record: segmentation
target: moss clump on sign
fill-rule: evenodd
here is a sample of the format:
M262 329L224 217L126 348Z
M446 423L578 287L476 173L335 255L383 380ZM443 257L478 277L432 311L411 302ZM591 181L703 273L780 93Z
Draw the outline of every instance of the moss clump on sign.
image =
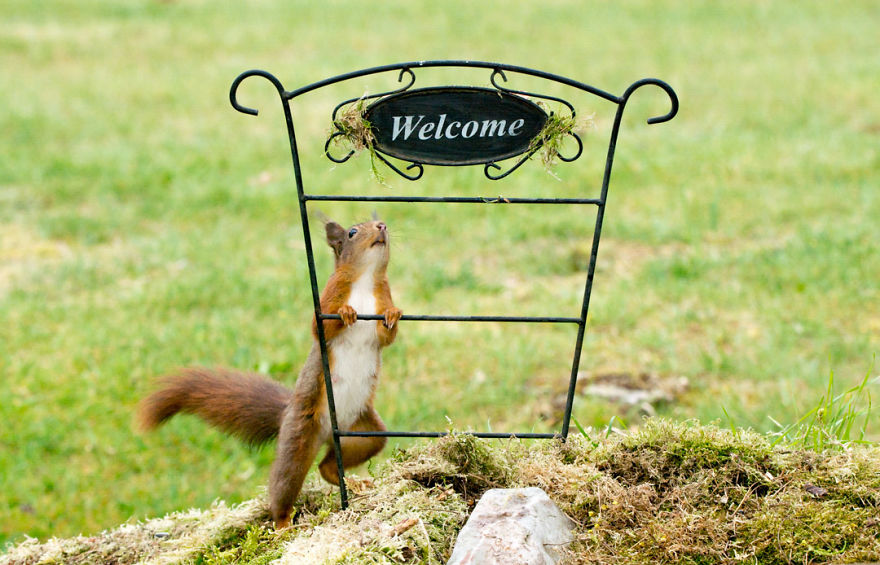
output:
M378 168L376 162L377 158L374 146L375 140L371 122L365 118L365 99L360 99L350 105L338 114L332 125L331 135L339 134L332 138L334 144L340 145L355 155L365 150L369 152L372 176L381 184L385 184L384 177Z
M371 123L364 117L365 105L365 100L361 99L351 104L339 114L332 124L336 132L341 134L333 140L338 143L345 142L349 149L357 153L365 149L371 149L375 140L371 127Z
M552 174L552 167L558 162L566 137L574 134L576 129L585 130L593 126L592 115L578 122L574 115L564 115L558 112L550 111L544 126L538 134L533 138L528 150L530 155L538 155L542 164L546 170ZM539 105L545 108L545 104L539 102Z

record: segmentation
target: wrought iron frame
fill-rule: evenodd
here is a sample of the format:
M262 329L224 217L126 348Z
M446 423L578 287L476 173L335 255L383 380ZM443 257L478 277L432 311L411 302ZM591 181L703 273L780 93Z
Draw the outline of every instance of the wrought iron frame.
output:
M241 73L232 83L229 96L232 107L245 114L257 116L258 110L239 104L237 94L238 88L245 79L254 76L263 77L275 86L281 100L287 128L299 203L315 318L320 321L340 318L339 314L327 314L322 312L309 224L307 205L309 201L344 201L377 202L510 204L573 204L598 206L580 317L474 316L403 315L401 321L511 322L576 324L578 328L561 430L555 433L519 433L475 432L474 436L484 438L508 438L512 436L530 439L567 438L568 434L601 232L614 155L624 109L634 92L643 86L652 85L659 87L668 95L671 107L668 113L647 119L648 125L670 121L678 111L678 97L670 86L660 79L646 78L634 82L619 96L568 78L524 67L489 62L440 60L399 63L375 67L339 75L288 91L274 75L262 70L251 70ZM490 83L500 92L520 95L561 103L575 116L575 107L562 98L506 88L499 81L507 82L507 73L514 73L548 80L586 92L616 104L617 108L611 130L599 198L522 198L435 196L424 197L402 196L319 195L305 192L290 102L299 96L326 86L369 75L398 71L398 83L408 78L408 83L397 89L372 95L345 100L334 108L332 115L334 122L342 106L364 99L379 99L406 91L417 81L414 70L439 67L481 68L491 70ZM339 479L342 508L347 507L348 499L341 454L340 437L442 437L449 432L392 431L372 432L343 431L338 428L323 323L316 324L327 396ZM484 175L493 181L504 178L520 167L538 148L534 147L523 155L507 170L495 175L502 167L493 162L484 163ZM413 162L405 167L405 171L416 170L409 175L379 153L374 152L381 161L406 180L417 180L424 175L424 164ZM331 142L341 134L337 131L331 134L323 147L327 157L337 163L346 162L354 152L335 158L330 151ZM558 156L565 162L575 161L584 150L580 138L572 132L578 148L575 155L570 157ZM359 320L381 320L380 315L358 315Z

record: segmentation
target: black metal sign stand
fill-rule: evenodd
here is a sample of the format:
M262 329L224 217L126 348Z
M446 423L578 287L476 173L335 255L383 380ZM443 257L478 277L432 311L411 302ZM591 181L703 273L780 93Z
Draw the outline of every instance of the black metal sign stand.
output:
M490 204L573 204L598 206L580 317L461 316L405 315L400 320L415 321L507 322L576 324L578 328L561 431L554 433L473 433L480 438L567 438L568 434L606 200L619 129L626 104L635 91L645 85L658 86L669 96L671 107L667 114L647 119L648 125L672 120L678 110L678 99L672 88L661 80L650 78L634 81L620 97L568 78L518 66L484 62L442 60L402 63L370 68L333 77L288 92L276 77L266 71L252 70L244 72L233 81L230 91L230 102L235 109L246 114L257 115L259 111L239 104L236 94L242 81L251 76L262 76L274 85L280 97L287 127L297 190L316 320L341 319L338 314L322 313L306 204L311 201L436 202ZM335 122L339 109L346 105L363 100L378 100L366 110L377 116L392 103L401 106L403 96L425 100L455 89L451 87L441 88L439 94L426 89L410 89L416 80L415 70L433 67L483 68L491 71L490 81L494 89L455 87L458 92L479 100L482 91L492 92L498 97L548 100L567 106L573 118L576 110L570 103L560 98L506 88L498 81L506 82L508 73L526 75L562 84L599 97L617 105L610 136L599 198L497 198L446 196L419 197L403 196L337 196L305 193L290 102L301 95L332 84L379 73L398 72L398 82L409 81L404 86L388 92L345 100L334 109L332 117ZM464 165L483 164L486 178L496 180L506 177L526 161L540 147L533 144L516 149L522 156L505 171L495 161L511 158L511 151L501 155L490 154L485 158L461 157L415 158L396 152L385 128L385 141L379 136L372 154L405 179L416 180L422 177L425 164L444 165ZM340 444L340 437L440 437L448 433L401 431L367 432L346 431L338 429L323 323L316 325L322 359L340 484L342 508L348 506ZM440 139L441 133L451 138L467 133L477 139L479 123L475 118L473 127L464 121L443 123L448 114L441 114L441 121L416 132L427 139L429 133ZM337 130L325 143L325 153L333 162L346 162L354 152L335 158L330 151L331 141L343 133ZM399 115L392 137L415 131L414 122L404 123ZM568 132L578 144L575 156L557 156L564 161L574 161L580 156L583 146L575 133ZM512 119L506 126L518 133L527 126L524 117L521 125ZM402 169L385 156L408 159L411 163ZM380 315L357 315L360 320L380 320ZM490 119L481 134L493 133ZM511 99L513 106L524 104Z

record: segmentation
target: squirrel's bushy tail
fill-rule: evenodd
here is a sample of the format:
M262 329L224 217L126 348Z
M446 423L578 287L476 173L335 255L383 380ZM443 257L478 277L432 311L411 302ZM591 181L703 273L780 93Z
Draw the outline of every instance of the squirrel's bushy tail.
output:
M145 398L140 404L138 411L138 423L143 430L153 430L179 412L196 415L210 424L251 444L257 445L267 442L278 435L283 412L292 397L292 391L269 378L253 373L240 372L227 369L186 368L176 374L163 378L160 382L160 388Z

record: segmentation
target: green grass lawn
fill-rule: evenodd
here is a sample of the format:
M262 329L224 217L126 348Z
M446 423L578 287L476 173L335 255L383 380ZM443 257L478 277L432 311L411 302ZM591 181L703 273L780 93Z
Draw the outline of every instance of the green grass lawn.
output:
M689 392L658 411L673 418L724 419L763 431L794 421L822 396L831 370L842 388L861 381L880 347L880 65L876 2L743 2L723 4L472 2L333 3L165 1L0 2L0 375L0 541L93 532L125 520L252 497L265 481L272 450L252 451L186 417L145 438L131 431L132 410L155 376L189 363L266 369L291 384L308 350L311 299L287 142L277 95L267 82L249 78L240 91L242 103L262 110L257 119L234 112L227 99L229 84L243 69L262 68L274 73L291 89L345 71L405 60L455 58L500 61L560 73L620 95L635 79L654 75L671 83L682 103L673 122L648 127L643 120L668 111L659 89L642 88L627 109L616 156L582 362L585 373L626 372L688 377ZM525 206L321 205L321 211L347 225L367 219L375 208L393 231L391 279L397 304L407 313L577 315L594 210ZM551 431L558 415L554 400L565 387L575 335L570 327L404 323L397 343L387 351L377 404L391 429L456 429ZM596 113L581 161L556 168L557 181L532 162L501 183L485 180L481 168L429 168L417 184L388 175L389 189L371 180L367 156L335 167L321 155L333 105L343 99L395 87L395 75L337 86L304 96L294 107L307 186L333 193L516 195L594 195L599 183L613 106L595 98L572 95L582 114ZM637 413L601 401L578 398L574 414L582 425L600 426L618 414L637 424ZM424 71L416 85L447 83L489 84L487 72ZM325 279L332 261L321 243L318 268ZM518 78L513 87L549 91L538 82Z

